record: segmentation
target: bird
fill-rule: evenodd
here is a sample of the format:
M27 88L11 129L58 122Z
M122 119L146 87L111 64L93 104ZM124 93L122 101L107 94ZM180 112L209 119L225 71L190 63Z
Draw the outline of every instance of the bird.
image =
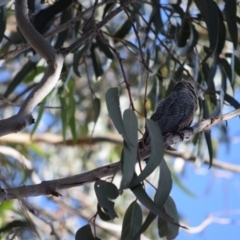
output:
M198 109L197 100L197 84L192 80L184 80L176 83L171 92L167 97L159 101L157 105L156 110L152 115L150 119L157 123L161 130L163 137L167 137L170 133L175 134L179 134L182 139L183 137L180 131L190 128L194 115L194 112ZM145 148L145 146L149 146L150 140L149 135L147 129L145 133L144 133L142 138L138 144L139 149Z

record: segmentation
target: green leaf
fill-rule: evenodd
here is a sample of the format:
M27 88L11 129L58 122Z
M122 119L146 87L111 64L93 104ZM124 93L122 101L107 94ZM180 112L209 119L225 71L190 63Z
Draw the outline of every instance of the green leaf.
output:
M208 149L209 155L209 168L213 167L212 166L213 156L213 151L211 137L210 131L209 133L204 132L205 137Z
M3 38L6 27L6 6L1 6L0 9L0 44Z
M10 83L5 93L4 92L4 97L6 97L7 98L15 89L24 79L33 69L35 69L37 62L33 62L29 60L21 69Z
M160 128L159 128L158 124L153 121L149 119L146 119L146 124L151 141L151 154L146 166L137 178L134 177L131 183L131 187L138 185L141 182L149 176L160 164L163 158L164 150L164 143Z
M62 124L62 133L64 141L66 141L66 137L67 121L68 111L66 107L66 98L60 94L59 97L59 98L61 105L62 109L61 107L60 115Z
M69 96L69 107L70 105L69 112L69 117L68 124L70 128L73 139L74 144L76 143L77 139L76 124L75 117L76 103L74 97L75 92L74 91L74 86L73 82L69 82L69 91L70 89Z
M219 38L219 34L220 28L219 30L220 23L218 7L216 6L212 0L194 0L195 3L200 11L203 18L207 26L208 33L210 45L209 48L209 52L203 61L204 62L216 51L218 44Z
M124 38L129 32L132 27L132 25L131 21L127 18L127 20L122 24L121 25L120 29L118 29L116 33L115 33L113 37L116 40L114 41L119 41L116 39L124 39Z
M163 207L166 201L167 200L172 188L172 182L171 173L164 159L161 163L160 168L160 173L158 186L154 199L154 201L160 210ZM152 223L156 216L157 215L150 211L139 231L137 234L134 239L136 239L136 237L140 236L140 234L147 230L151 223Z
M94 185L95 192L99 203L99 206L104 209L104 211L108 214L111 219L113 219L116 217L118 217L114 209L114 203L108 199L113 199L117 198L119 194L118 190L114 184L100 180L97 180Z
M103 53L104 51L104 53L109 59L113 59L114 57L113 53L112 52L108 46L103 42L102 41L97 35L96 40L96 44ZM103 38L105 37L103 36L102 36ZM105 40L107 41L106 38Z
M238 57L234 55L234 69L237 75L240 76L240 61ZM225 57L232 58L232 53L227 53L226 52Z
M81 74L79 70L79 66L81 58L85 57L85 51L86 53L89 47L89 44L85 44L79 51L74 52L73 63L73 69L75 74L80 78L81 78Z
M111 220L110 216L103 211L99 205L100 204L97 204L97 208L99 217L103 220L106 221L107 221Z
M84 226L77 230L79 231L76 232L75 239L76 240L100 240L100 238L96 237L94 237L89 224L88 224Z
M93 120L95 124L96 124L99 117L101 108L101 104L100 99L96 97L97 98L94 98L92 102L94 114L94 118Z
M104 19L107 13L111 11L115 5L115 3L108 3L107 5L106 3L104 9L102 19Z
M219 32L217 48L216 51L218 57L219 55L219 53L220 55L224 47L226 39L226 28L224 22L222 13L218 6L216 2L213 1L213 3L215 6L218 12L219 20Z
M39 107L38 115L33 128L30 135L32 138L32 136L35 132L41 120L42 116L44 112L44 106L46 102L46 97L42 102L40 106Z
M10 222L0 228L0 233L6 232L10 232L11 231L15 228L21 228L23 229L29 226L29 223L25 221L18 220L14 220Z
M126 111L125 109L123 116L123 120L124 128L130 142L130 144L128 144L125 140L124 145L123 155L122 166L122 179L120 187L120 191L121 190L128 187L133 177L135 169L135 165L137 157L138 139L138 124L136 115L135 114L133 110L127 109Z
M59 33L55 44L54 47L57 49L61 48L67 38L69 29L68 27L67 29ZM62 11L61 17L60 24L61 25L65 23L70 20L72 16L71 9L72 8L66 8L66 9Z
M188 41L185 46L179 47L175 41L173 41L173 47L176 54L181 57L185 57L189 55L192 52L198 41L198 33L195 28L193 24L190 24L190 36L188 40Z
M120 134L122 135L124 139L127 143L131 144L125 131L120 108L118 92L118 88L110 88L106 93L106 101L107 107L110 117L112 120L114 124L114 125L119 133Z
M137 47L139 46L137 46L131 42L126 40L125 40L120 41L124 44L133 55L138 55L140 52L139 48Z
M225 93L224 98L225 101L227 102L236 109L239 109L240 108L240 104L236 99L229 95L230 94Z
M97 79L102 76L103 72L101 60L99 55L98 48L97 50L94 46L94 44L92 44L91 49L91 57L93 65L94 71L96 76L96 80Z
M237 20L236 16L237 12L237 4L236 0L224 0L225 2L225 10L224 8L227 24L232 41L235 49L237 49L238 39L238 35Z
M230 83L232 80L232 70L230 65L226 59L220 58L219 61L220 65L223 69L225 72L225 73L229 79Z
M168 240L171 240L176 238L178 234L179 230L179 226L177 224L173 224L170 222L164 221L163 219L159 218L158 217L158 222L159 236ZM179 218L176 206L172 198L169 196L165 204L164 209L166 213L174 219L177 223L179 222Z
M126 212L124 216L123 223L122 227L121 240L132 240L135 235L138 231L141 226L142 222L142 212L141 208L137 202L135 201L131 203Z
M164 205L171 191L172 187L172 182L171 173L164 159L163 159L160 166L160 173L158 187L154 198L154 202L156 203L159 208L162 208Z
M207 63L203 63L202 66L203 73L204 75L204 79L205 79L208 86L208 90L215 92L214 78L217 68L216 62L213 62L210 68L209 67ZM214 97L210 99L214 106L215 104L216 106L216 98Z
M40 74L45 72L46 68L41 66L38 66L32 70L24 79L23 81L24 83L28 83L32 82L35 77Z
M158 208L158 207L147 194L144 190L141 184L131 188L131 190L140 202L147 208L152 212L157 215L161 218L167 221L169 221L175 224L175 221L169 216L161 209Z
M154 8L152 12L152 17L151 15L153 23L155 26L156 32L156 36L158 33L162 33L163 27L164 26L163 23L161 15L161 12L159 6L159 1L157 0L152 0L152 1Z

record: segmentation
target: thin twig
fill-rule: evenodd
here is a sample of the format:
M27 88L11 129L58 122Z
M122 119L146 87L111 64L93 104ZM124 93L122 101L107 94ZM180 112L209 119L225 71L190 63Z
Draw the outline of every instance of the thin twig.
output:
M94 28L100 40L113 51L117 58L119 62L123 77L125 85L126 85L126 88L128 92L129 98L130 103L132 110L136 110L135 109L133 101L131 92L130 85L127 79L123 64L123 60L125 59L121 58L121 57L118 51L109 44L102 35L96 25L94 25Z

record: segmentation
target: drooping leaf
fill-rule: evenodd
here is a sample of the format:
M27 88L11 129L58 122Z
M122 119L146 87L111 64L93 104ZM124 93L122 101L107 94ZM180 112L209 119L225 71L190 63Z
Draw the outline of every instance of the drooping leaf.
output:
M96 125L96 123L99 117L101 108L101 104L100 99L96 97L97 98L94 98L92 102L94 114L94 118L93 120Z
M221 67L220 65L221 76L222 90L224 94L226 93L227 89L227 75L225 70L222 65Z
M138 231L141 226L142 222L142 212L141 208L137 202L135 201L131 203L126 212L124 216L123 223L122 227L121 240L132 240L135 235ZM139 238L140 240L140 237Z
M221 53L224 47L226 39L226 29L223 18L222 13L218 6L216 2L213 1L213 5L214 3L216 10L217 8L219 19L219 31L218 42L216 52L216 53L218 57Z
M225 93L224 98L225 101L227 102L236 109L239 109L240 108L240 104L236 99L229 95L230 94Z
M99 217L100 217L102 220L107 221L111 220L111 217L103 211L99 205L100 204L97 204L97 208Z
M130 20L128 18L121 26L114 35L113 38L116 40L114 41L119 41L116 39L120 38L118 39L124 39L124 38L129 32L132 27L132 24Z
M6 27L6 8L5 6L1 6L0 9L0 44L3 38Z
M160 210L163 207L171 191L172 187L172 181L171 174L165 161L164 159L161 163L160 168L160 173L158 186L154 199L154 201ZM157 215L152 212L149 212L149 213L140 229L136 235L134 239L137 237L146 230L147 230L151 223L152 223L156 216Z
M118 88L110 88L106 93L106 101L107 107L110 117L112 120L114 124L114 125L119 133L120 134L122 135L124 139L127 143L131 144L125 131L120 108L118 92Z
M104 19L107 13L111 11L115 4L116 3L109 3L104 5L106 6L104 7L102 19Z
M114 202L113 202L109 199L114 199L118 197L119 193L118 194L118 190L114 184L100 180L97 180L94 185L95 192L98 200L99 206L105 210L106 214L108 214L111 219L113 219L118 216L117 215L114 209Z
M212 165L213 156L212 145L210 134L211 133L208 133L204 132L205 139L207 144L209 155L210 162L209 163L209 167L213 166ZM203 101L203 117L204 119L208 119L210 116L208 108L207 103L204 99Z
M214 95L215 89L214 78L216 73L217 67L216 62L213 62L210 68L209 67L206 62L202 64L203 75L204 73L204 78L208 86L208 90L209 90L213 93L211 98L210 99L214 106L215 104L216 106L216 100L215 93Z
M68 124L70 128L73 140L74 145L75 144L77 140L76 123L75 119L76 103L74 97L75 94L74 89L74 85L72 81L70 81L68 85L69 85L69 113L68 118L69 116L68 123Z
M23 83L31 83L36 76L41 74L45 72L46 68L41 66L38 66L35 68L24 78Z
M237 12L237 1L235 0L224 0L225 2L225 10L224 8L227 24L232 41L235 49L237 48L238 40L238 35L237 20L236 16Z
M126 142L124 142L123 158L122 167L122 179L120 188L121 190L128 187L133 177L135 169L135 165L137 157L138 137L138 126L137 119L135 114L132 110L128 109L124 111L123 118L123 122L125 131L131 144L129 144Z
M213 167L212 166L213 158L213 151L211 137L210 132L208 133L204 132L205 138L207 144L209 155L209 168Z
M167 221L169 221L175 224L174 220L169 216L165 213L164 214L163 210L158 208L158 207L153 201L147 194L144 190L141 184L136 186L131 188L131 190L140 202L147 208L152 212L157 215L161 218Z
M219 34L220 28L219 30L220 24L219 13L217 5L211 0L194 0L195 3L200 11L201 14L207 26L208 33L210 45L209 48L209 52L203 61L204 62L216 51L218 44L219 38Z
M190 24L190 34L189 39L185 46L181 47L180 48L174 40L173 42L173 46L174 50L178 56L185 57L189 55L192 52L198 41L198 33L195 28L193 24Z
M100 238L96 237L94 237L90 226L89 224L86 225L78 229L78 231L77 231L75 236L75 240L100 240Z
M234 69L236 73L236 74L240 76L240 61L238 57L234 55ZM225 57L232 58L232 53L227 53L226 52Z
M220 57L219 62L226 74L229 79L230 82L232 82L232 70L230 65L226 59L221 58Z
M80 78L81 76L81 74L79 70L79 65L81 58L86 57L84 56L86 51L88 50L89 46L89 44L85 44L79 51L75 51L74 53L73 62L73 69L75 74Z
M108 46L98 37L96 37L96 46L98 46L100 50L104 52L104 53L109 59L113 59L114 57L113 53L112 52ZM105 37L103 36L102 36L103 38Z
M156 29L156 34L161 33L162 33L163 28L164 24L163 26L163 21L161 16L161 12L159 6L159 1L157 0L152 0L153 5L154 7L154 11L153 9L152 15L151 17L154 25Z
M164 143L160 128L159 128L158 124L149 119L146 119L146 124L151 141L151 154L146 166L137 178L134 177L131 183L131 187L135 186L141 182L149 176L160 164L163 158L164 148Z
M159 208L162 208L164 205L171 191L172 187L172 182L171 173L164 159L163 159L160 166L160 173L158 187L154 198L154 202L158 205Z
M65 97L63 92L59 94L59 99L61 104L61 108L60 115L61 119L62 127L61 126L62 132L63 140L66 141L66 136L67 124L68 112L68 108L65 106L67 106L66 97ZM62 89L59 91L63 91L63 87Z
M102 76L103 72L101 59L100 58L98 50L97 52L98 48L97 50L94 46L94 44L92 44L91 49L91 57L93 65L94 71L96 76L96 80L97 79Z
M24 228L28 227L29 223L25 221L19 220L14 220L8 223L4 226L1 226L0 231L0 233L7 232L9 232L15 228Z
M40 122L43 114L44 112L44 106L46 102L46 97L42 102L39 107L38 115L33 128L30 135L32 137L36 130L39 125Z
M120 41L124 44L133 55L138 55L140 51L138 47L133 43L129 41L125 40Z
M67 28L67 29L59 33L55 44L54 47L57 49L61 48L64 43L66 39L68 34L69 28ZM61 25L65 23L70 19L71 19L72 11L71 13L71 8L68 8L66 9L62 12L61 17L60 23Z
M6 97L7 98L15 89L24 79L36 66L37 64L37 62L33 62L29 60L21 69L16 75L13 80L12 80L8 86L8 87L5 93L4 92L4 97Z
M179 226L177 224L173 224L170 222L164 221L163 219L159 218L158 219L158 224L159 236L168 240L171 240L176 238L178 234L179 230ZM169 196L165 204L164 209L166 213L174 219L177 223L179 222L179 218L176 206L172 198Z

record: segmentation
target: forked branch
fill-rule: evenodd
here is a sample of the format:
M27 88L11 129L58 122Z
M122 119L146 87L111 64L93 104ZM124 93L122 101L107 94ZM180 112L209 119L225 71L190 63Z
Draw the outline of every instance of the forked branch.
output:
M27 0L15 0L15 10L17 23L23 35L31 46L47 61L48 65L45 73L42 79L38 85L33 89L20 108L19 112L15 115L7 119L0 120L0 136L2 136L11 133L17 132L28 126L34 123L34 119L32 115L32 112L37 105L46 97L55 86L60 76L63 64L64 57L55 50L36 30L32 25L29 20L27 14Z

